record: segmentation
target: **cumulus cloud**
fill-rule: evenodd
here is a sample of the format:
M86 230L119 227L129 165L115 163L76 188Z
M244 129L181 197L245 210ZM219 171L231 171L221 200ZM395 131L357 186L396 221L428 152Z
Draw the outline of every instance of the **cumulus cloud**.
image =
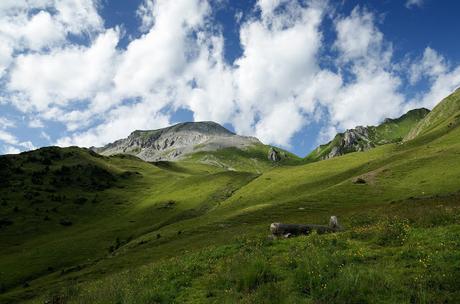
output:
M153 25L155 21L154 13L155 5L153 0L144 0L139 7L136 12L136 14L140 20L141 22L140 30L144 32L147 32Z
M75 145L88 147L92 146L96 143L113 141L125 137L132 131L142 129L142 130L155 129L168 125L169 121L167 117L158 112L153 100L150 102L144 102L129 106L122 106L115 109L108 113L108 116L104 123L85 132L79 132L75 133L71 136L65 137L58 140L57 144L61 146L66 146Z
M383 42L383 34L376 28L374 20L374 15L367 11L357 7L352 10L351 15L343 18L339 18L336 22L337 39L334 44L341 54L341 58L346 61L350 61L360 59L377 59L382 52Z
M414 84L422 78L427 77L434 79L445 73L448 68L446 60L433 49L428 46L424 51L423 57L412 64L410 68L410 73L409 75L411 84Z
M397 73L393 71L391 60L392 56L392 46L384 40L384 36L376 26L374 15L366 10L356 7L349 16L338 18L335 24L337 39L334 44L339 53L337 64L353 76L351 81L347 81L337 92L333 102L327 104L330 114L331 123L341 130L359 125L371 125L376 124L387 117L393 117L401 113L401 107L405 100L403 95L399 92L402 81Z
M118 32L114 30L107 30L98 37L90 47L71 46L63 49L57 49L45 54L32 53L18 56L12 69L7 87L12 91L20 92L24 100L19 100L21 109L44 111L54 104L62 106L66 106L69 102L95 98L98 92L106 90L110 85L116 47L118 40Z
M0 86L4 84L1 102L7 102L29 116L29 127L46 129L47 121L58 121L65 125L68 134L57 140L57 144L86 146L101 145L126 136L135 129L151 129L167 126L174 111L184 108L192 111L194 120L208 120L232 124L238 133L257 136L264 142L289 147L293 136L311 123L320 120L324 126L319 135L320 140L331 138L335 132L361 125L375 124L387 117L397 116L409 106L431 106L460 84L460 67L451 67L445 58L429 47L419 59L409 61L408 68L403 73L394 59L392 45L380 30L374 14L363 7L356 7L350 14L336 15L329 4L319 1L273 0L257 0L252 15L248 14L238 25L242 55L231 64L225 60L225 38L219 26L214 25L212 2L204 0L144 0L137 10L142 36L131 40L124 49L118 45L122 32L117 28L106 28L98 12L98 0L67 0L13 1L0 1ZM422 78L430 84L429 90L409 101L401 91L405 85L416 85ZM331 45L326 45L323 36L324 18L329 18L337 35ZM3 130L3 141L11 147L30 148L31 144L19 141L10 131ZM320 65L322 53L327 47L332 54L333 70ZM80 35L84 43L79 43L69 39L69 35ZM46 132L41 137L50 140Z
M420 80L425 79L429 84L429 89L426 91L416 95L413 99L406 103L405 110L416 107L424 107L431 108L438 102L458 88L460 85L460 66L454 67L451 66L444 57L428 46L424 51L423 56L411 64L409 78L412 84L416 84Z
M103 22L98 13L97 14L96 2L92 0L63 0L59 1L47 0L28 1L24 0L13 1L9 0L3 0L0 5L0 77L4 74L6 70L13 61L13 55L15 51L20 52L31 50L38 51L44 48L48 49L65 43L65 38L70 34L77 35L90 34L103 29Z
M239 117L234 120L236 130L243 133L255 134L265 141L282 145L286 145L289 140L304 124L300 122L302 114L300 110L311 110L306 104L314 101L305 99L303 95L305 89L319 71L317 64L316 56L321 44L321 35L318 28L322 19L324 7L313 5L305 7L297 3L283 11L279 12L274 11L281 1L263 1L258 3L262 11L263 20L250 20L241 27L240 38L244 52L241 58L236 61L234 75L237 88L236 99ZM275 116L279 120L277 124L290 125L290 128L284 128L284 134L280 134L273 122ZM277 112L278 108L288 110L285 112Z

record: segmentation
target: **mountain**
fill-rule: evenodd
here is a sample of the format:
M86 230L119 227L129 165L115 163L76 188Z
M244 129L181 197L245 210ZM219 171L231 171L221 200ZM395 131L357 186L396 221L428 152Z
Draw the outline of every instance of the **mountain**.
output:
M101 148L92 148L98 153L104 155L127 154L136 156L146 161L169 161L182 159L188 155L202 151L214 151L229 148L235 148L243 150L249 147L262 144L259 140L253 137L240 136L233 133L215 122L188 122L176 124L170 127L156 130L144 131L137 130L132 133L125 139L118 140Z
M433 109L426 117L416 124L414 128L405 136L404 140L407 141L421 136L426 135L431 133L442 132L449 129L452 129L459 124L460 120L460 88L453 93L444 99L437 105Z
M309 154L305 159L314 161L327 159L353 152L360 152L368 150L384 144L401 142L414 126L424 118L430 111L424 108L409 111L397 119L385 119L383 123L377 126L366 126L368 127L359 126L353 129L346 130L344 133L340 133L335 136L333 140L326 144L321 145Z
M64 148L50 147L15 155L0 156L0 303L381 303L460 303L460 185L460 106L460 95L456 92L444 100L421 121L413 111L416 133L413 138L398 143L382 144L361 153L350 153L324 161L308 162L298 160L279 149L259 144L243 148L232 147L209 151L202 150L171 161L147 162L135 156L124 154L106 156L78 147ZM268 238L270 223L327 224L330 215L336 215L344 230L333 234L314 234L293 238ZM399 139L413 132L407 130L413 124L407 116L403 121L387 121L378 131L381 140Z

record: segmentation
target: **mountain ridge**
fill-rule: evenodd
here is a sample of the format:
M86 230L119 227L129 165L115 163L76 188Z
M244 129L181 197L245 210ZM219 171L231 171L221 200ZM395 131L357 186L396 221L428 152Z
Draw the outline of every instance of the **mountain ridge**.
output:
M245 149L251 146L263 144L257 138L253 137L237 135L219 124L211 121L205 121L201 122L185 122L176 124L168 127L155 130L137 130L132 132L127 138L121 139L99 148L93 147L91 149L96 152L103 155L130 154L138 157L146 161L169 161L182 159L187 156L200 151L214 151L226 148L232 148Z
M430 111L425 108L420 108L411 110L399 117L394 119L390 118L386 118L382 123L376 126L358 126L352 129L349 129L344 132L336 134L333 140L325 144L319 146L306 156L306 160L315 161L327 159L353 152L361 152L366 151L381 145L392 143L401 142L417 123L427 116Z

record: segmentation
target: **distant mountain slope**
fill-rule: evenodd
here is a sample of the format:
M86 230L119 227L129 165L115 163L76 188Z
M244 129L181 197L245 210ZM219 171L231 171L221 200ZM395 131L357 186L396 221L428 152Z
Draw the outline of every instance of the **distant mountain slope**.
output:
M460 89L457 89L456 91L441 101L424 119L417 123L411 131L405 136L404 141L407 141L426 134L437 131L437 130L442 132L442 129L452 128L452 127L460 122Z
M177 124L173 126L161 129L148 131L135 131L126 138L116 141L101 148L93 148L93 150L103 155L126 154L134 155L146 161L153 161L176 160L181 159L190 154L201 151L214 151L226 148L233 148L244 149L251 146L262 144L257 138L236 135L215 122L187 122Z
M366 126L368 127L359 126L353 129L346 130L344 133L337 134L332 141L324 145L321 145L309 154L305 159L314 161L318 160L327 159L353 152L366 151L380 145L402 141L403 139L417 123L421 121L430 111L424 108L411 110L397 119L385 119L383 123L377 126Z

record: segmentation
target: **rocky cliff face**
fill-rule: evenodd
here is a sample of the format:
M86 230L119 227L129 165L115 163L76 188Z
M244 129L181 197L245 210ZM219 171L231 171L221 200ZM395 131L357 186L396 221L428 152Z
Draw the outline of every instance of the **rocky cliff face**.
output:
M268 152L268 159L273 162L277 162L281 160L281 155L279 151L272 147L271 147Z
M326 159L342 155L348 153L353 152L357 152L366 151L370 149L376 147L369 135L370 131L368 127L359 126L354 129L350 129L345 131L342 136L339 136L339 141L323 159Z
M233 133L216 123L212 122L189 122L177 124L173 126L157 130L145 131L135 131L126 138L119 140L100 148L91 148L95 151L103 155L126 154L134 155L146 161L177 160L195 152L204 151L212 151L232 147L242 149L257 144L261 144L259 140L253 137L240 136Z
M424 108L409 111L397 119L386 118L383 123L377 126L359 126L353 129L346 130L344 133L337 134L332 141L315 149L307 158L311 160L323 160L353 152L357 152L366 151L380 145L402 141L405 136L422 120L427 116L430 111Z

